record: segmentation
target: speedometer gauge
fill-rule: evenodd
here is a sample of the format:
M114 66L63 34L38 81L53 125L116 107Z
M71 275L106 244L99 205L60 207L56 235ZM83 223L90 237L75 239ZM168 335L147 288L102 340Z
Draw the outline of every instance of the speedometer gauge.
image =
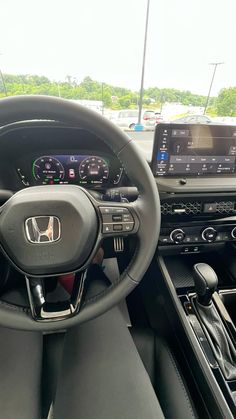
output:
M44 184L51 184L58 183L62 180L64 179L65 173L64 168L60 161L53 157L47 156L42 156L35 160L33 164L33 168L32 169L34 178L38 181L42 182Z
M91 183L102 183L106 181L108 179L109 175L109 169L108 165L106 161L100 157L95 156L91 156L83 160L80 164L79 169L79 173L81 180Z

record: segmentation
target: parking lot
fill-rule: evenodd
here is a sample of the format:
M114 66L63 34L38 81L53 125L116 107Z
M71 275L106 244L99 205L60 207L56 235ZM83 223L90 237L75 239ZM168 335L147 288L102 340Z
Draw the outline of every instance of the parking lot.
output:
M135 141L137 145L142 151L145 155L148 160L151 160L153 143L154 137L154 131L144 131L140 132L130 131L126 131L126 134Z

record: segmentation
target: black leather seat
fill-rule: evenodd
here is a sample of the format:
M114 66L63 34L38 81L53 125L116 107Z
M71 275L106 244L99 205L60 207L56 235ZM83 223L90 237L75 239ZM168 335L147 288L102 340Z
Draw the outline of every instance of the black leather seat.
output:
M157 338L150 329L141 330L132 328L131 333L134 339L130 339L130 333L118 308L114 308L98 318L72 329L65 333L44 336L43 377L42 385L44 398L43 409L43 419L47 418L52 399L54 406L51 410L54 419L164 419L179 419L198 418L185 382L176 361L164 340ZM32 380L33 384L35 380L33 376L37 375L36 381L37 391L31 386L33 392L28 415L24 406L24 417L16 410L14 415L16 419L26 419L40 415L39 398L35 402L34 397L39 395L39 379L41 372L41 359L42 349L34 335L27 333L30 340L29 347L34 347L34 352L39 362L34 362ZM6 333L16 342L10 346L6 343L5 348L8 360L14 359L25 371L29 369L29 358L23 356L25 339L24 334L18 337L21 332L10 331ZM21 389L29 391L28 378L29 374L21 375L14 380L10 375L11 394L19 394L18 381L21 380ZM11 395L4 393L8 379L6 374L4 387L0 400L10 400L4 418L12 417ZM17 344L22 346L22 356L17 356L16 348ZM40 334L35 334L40 341Z
M141 358L148 373L156 393L164 415L168 419L197 418L198 416L183 376L177 362L165 340L160 338L156 337L152 330L147 328L141 329L137 329L131 329L131 333Z
M66 352L64 356L63 368L59 380L59 388L57 394L55 417L61 419L68 409L75 412L80 411L78 418L95 419L116 419L149 418L185 419L198 417L183 377L177 363L165 341L156 337L150 329L139 329L131 328L131 334L137 349L150 378L152 385L156 392L157 399L152 391L149 380L137 357L137 353L132 345L132 342L123 330L121 335L119 331L120 327L114 329L114 322L113 315L118 318L114 320L120 322L120 315L115 308L109 313L98 319L70 332L67 338ZM62 351L57 350L59 344L63 345L64 336L55 336L51 335L47 337L46 363L49 368L45 383L47 383L47 411L49 407L49 402L51 398L55 399L56 388L55 373L60 368ZM65 379L70 369L74 369L68 383ZM110 332L109 345L106 344L106 330ZM76 365L70 364L70 358L74 361L76 356ZM70 413L70 418L77 418L76 414ZM146 408L148 403L152 405L152 409ZM132 388L133 382L137 388ZM54 374L49 374L51 369ZM50 383L50 377L54 377ZM76 388L77 398L74 392Z

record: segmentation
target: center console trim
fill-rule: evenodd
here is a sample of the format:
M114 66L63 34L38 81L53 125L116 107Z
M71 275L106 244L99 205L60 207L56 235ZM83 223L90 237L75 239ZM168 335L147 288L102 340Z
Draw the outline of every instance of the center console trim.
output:
M236 192L236 176L219 177L191 178L186 179L180 178L167 178L155 177L156 183L160 192L179 193L196 193L217 192L221 192L223 188L224 192Z

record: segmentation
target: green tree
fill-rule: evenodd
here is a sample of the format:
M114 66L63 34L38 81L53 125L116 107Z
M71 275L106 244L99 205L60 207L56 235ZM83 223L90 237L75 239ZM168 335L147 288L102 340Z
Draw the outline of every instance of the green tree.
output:
M132 96L129 94L127 94L119 98L119 103L122 109L123 108L129 108L132 104Z
M220 116L236 116L236 87L229 87L231 88L226 88L221 90L217 99L216 106L217 110L217 114Z
M139 93L126 88L114 86L96 81L89 77L85 77L79 84L77 79L69 75L67 75L64 81L58 82L50 80L44 76L25 74L14 75L10 74L4 74L4 78L8 94L9 95L36 94L42 94L58 96L71 99L103 100L104 106L114 109L128 108L133 109L138 108L139 98ZM165 88L161 89L157 87L151 87L144 90L144 107L151 109L159 109L161 105L166 102L177 102L186 105L204 106L206 99L204 96L194 94L189 91L182 91L171 88ZM219 113L233 114L235 111L229 103L235 104L235 99L232 99L232 92L228 95L222 91L217 102L215 98L211 98L209 106L214 108L218 102L219 109L217 108ZM3 87L0 80L0 98L5 96ZM223 112L222 107L227 105L229 110ZM117 101L112 101L112 97L116 97Z

